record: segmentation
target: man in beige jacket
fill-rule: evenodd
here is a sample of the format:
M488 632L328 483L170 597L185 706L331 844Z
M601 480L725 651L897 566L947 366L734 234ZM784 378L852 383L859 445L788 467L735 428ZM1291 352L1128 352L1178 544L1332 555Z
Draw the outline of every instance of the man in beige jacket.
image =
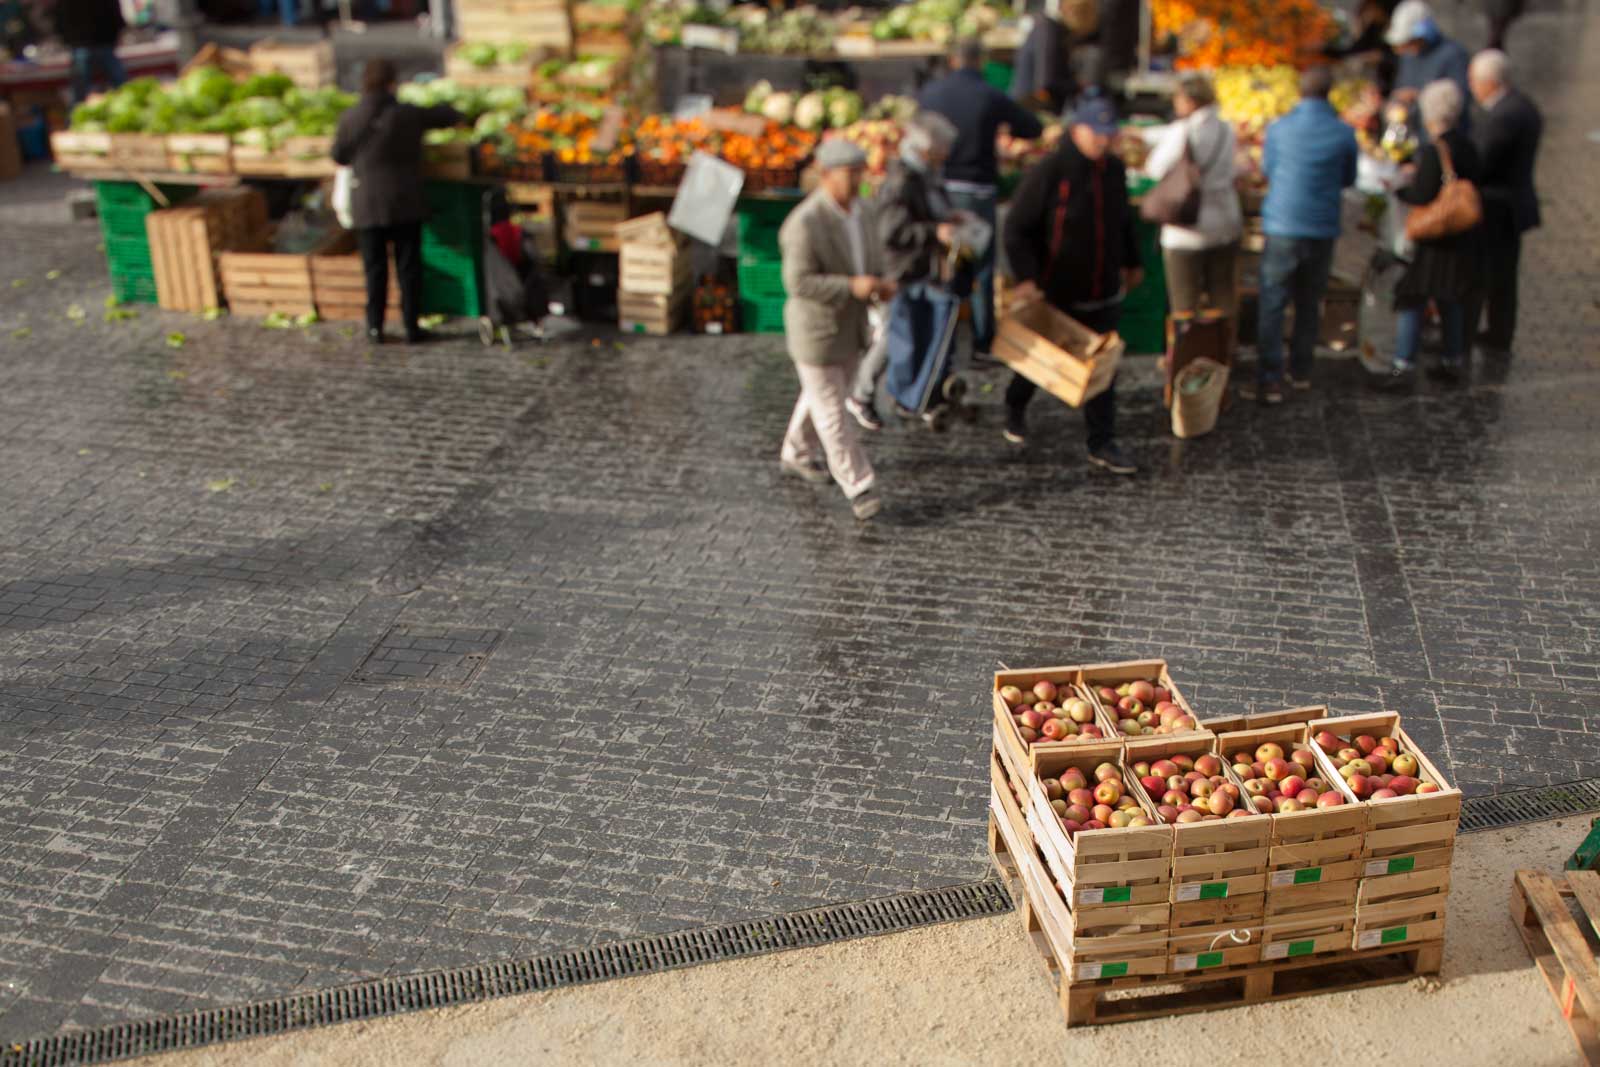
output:
M865 155L859 148L841 140L829 140L817 152L820 186L790 213L780 232L784 282L788 297L784 310L785 330L801 388L779 455L783 471L813 483L838 482L858 520L870 519L882 506L874 487L874 473L845 407L860 358L871 340L867 311L870 301L892 297L894 286L883 278L883 254L869 208L857 196L864 173Z

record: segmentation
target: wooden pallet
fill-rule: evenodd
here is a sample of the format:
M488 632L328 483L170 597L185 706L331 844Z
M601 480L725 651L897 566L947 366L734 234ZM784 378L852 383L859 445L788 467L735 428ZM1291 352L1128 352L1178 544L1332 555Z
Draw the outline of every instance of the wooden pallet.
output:
M1518 870L1513 877L1510 912L1535 964L1553 994L1586 1063L1600 1066L1600 968L1597 964L1595 935L1600 934L1600 872L1572 871L1556 876L1533 870ZM1587 924L1587 930L1576 920L1568 903L1575 900Z

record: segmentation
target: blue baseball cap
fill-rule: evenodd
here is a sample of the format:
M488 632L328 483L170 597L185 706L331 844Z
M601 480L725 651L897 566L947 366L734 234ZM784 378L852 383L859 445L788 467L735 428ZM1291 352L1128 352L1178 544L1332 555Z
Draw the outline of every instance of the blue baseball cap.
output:
M1106 136L1114 136L1118 133L1117 110L1112 100L1097 93L1090 92L1080 98L1067 119L1068 125L1085 125L1096 133Z

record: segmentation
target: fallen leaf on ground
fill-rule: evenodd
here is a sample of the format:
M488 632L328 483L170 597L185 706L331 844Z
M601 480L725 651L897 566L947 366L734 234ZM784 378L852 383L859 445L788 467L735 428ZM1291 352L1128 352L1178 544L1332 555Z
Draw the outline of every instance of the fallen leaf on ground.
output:
M187 339L184 333L175 331L167 334L166 339L167 346L175 349L183 347Z
M18 340L25 339L31 335L31 327L24 326L13 330L12 337Z
M225 315L226 311L220 307L207 308L202 314L203 321L216 321Z
M443 324L446 320L446 316L442 314L434 314L424 316L419 319L419 324L422 328L429 329L435 328Z
M175 369L166 371L166 376L170 379L176 381L181 381L186 380L188 374L184 371Z
M24 287L28 284L25 278L13 279L10 286L14 289L19 289Z
M324 482L319 484L318 488L319 492L331 492L334 487L334 483L330 482Z
M219 493L228 491L237 484L237 479L230 477L210 480L206 484L206 489L212 493Z
M86 311L81 305L73 304L68 307L65 314L67 318L75 322L80 323L86 318Z
M87 448L82 448L77 451L77 455L82 456L92 455L92 450Z
M57 280L62 276L62 272L58 269L54 269L47 271L45 276L47 280Z

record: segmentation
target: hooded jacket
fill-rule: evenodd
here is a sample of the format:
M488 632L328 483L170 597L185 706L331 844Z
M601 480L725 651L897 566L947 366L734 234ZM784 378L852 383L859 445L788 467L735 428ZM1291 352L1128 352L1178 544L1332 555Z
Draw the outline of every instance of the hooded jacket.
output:
M1016 279L1037 284L1050 304L1068 312L1115 303L1122 298L1122 270L1141 266L1123 161L1109 153L1098 161L1090 161L1067 137L1058 150L1025 173L1014 196L1004 227L1005 251Z

